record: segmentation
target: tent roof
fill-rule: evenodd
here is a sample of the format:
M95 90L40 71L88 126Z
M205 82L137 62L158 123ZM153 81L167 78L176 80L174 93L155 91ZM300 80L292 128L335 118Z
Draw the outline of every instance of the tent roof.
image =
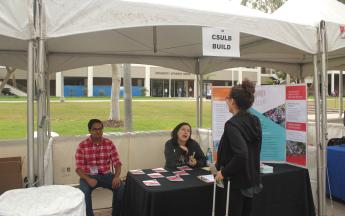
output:
M273 17L278 19L299 24L311 25L312 26L318 26L321 20L326 21L327 36L328 44L328 51L333 51L341 48L345 48L345 34L341 34L340 26L345 26L345 21L344 17L345 11L345 4L342 3L336 0L288 0L286 3L272 14Z
M46 17L46 33L49 64L49 70L53 72L90 65L113 63L136 63L158 65L177 69L189 72L196 72L196 59L200 59L200 73L206 73L234 66L247 66L249 62L258 65L274 65L283 70L291 69L292 64L303 64L311 61L310 54L316 53L316 28L312 26L301 25L273 19L268 15L224 0L210 1L186 0L169 0L165 1L151 0L122 0L112 1L90 0L62 0L58 1L46 0L44 6ZM202 55L202 30L204 26L234 29L240 31L240 46L241 58L232 58L206 57ZM153 43L156 37L156 47Z
M344 14L345 8L344 4L336 0L289 0L285 3L272 14L274 18L279 18L283 20L289 20L289 21L301 24L302 23L308 25L318 26L321 20L341 24L345 24Z
M33 38L32 22L33 12L32 10L33 6L33 0L9 0L7 1L0 1L0 6L0 65L7 65L17 67L22 69L26 68L27 63L27 59L26 54L28 46L27 40Z

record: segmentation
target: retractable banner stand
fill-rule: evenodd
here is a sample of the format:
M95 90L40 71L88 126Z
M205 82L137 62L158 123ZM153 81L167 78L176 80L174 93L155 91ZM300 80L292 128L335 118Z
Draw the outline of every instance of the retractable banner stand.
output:
M260 120L262 128L262 144L261 153L260 157L261 161L270 161L285 162L285 145L286 141L285 132L285 86L279 85L273 85L271 86L260 86L256 87L254 103L250 111L257 116Z
M226 97L228 96L231 89L230 87L222 87L214 86L213 85L211 94L212 102L212 134L213 146L212 150L213 154L213 161L216 161L217 156L217 152L220 140L224 130L224 126L227 120L231 118L232 114L229 112L227 104L225 100Z
M270 86L256 86L255 101L249 112L257 116L260 120L262 128L262 136L261 161L276 162L286 162L301 166L306 166L306 161L307 150L306 146L307 140L307 108L306 85L295 85L291 86L275 85ZM215 156L216 154L220 139L224 129L225 122L231 117L225 99L229 94L231 87L212 87L212 119L213 141L213 151Z
M307 89L305 84L301 85L287 86L286 89L286 161L290 163L302 166L306 166L307 156L307 93Z

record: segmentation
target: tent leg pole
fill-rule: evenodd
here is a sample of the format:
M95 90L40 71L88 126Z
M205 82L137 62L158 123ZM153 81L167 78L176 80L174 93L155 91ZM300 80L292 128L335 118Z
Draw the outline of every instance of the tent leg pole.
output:
M131 132L133 131L132 120L132 92L131 69L131 65L129 64L124 64L123 67L124 73L123 77L124 87L124 101L125 119L124 123L125 131L127 132Z
M327 143L327 98L328 88L326 58L326 54L327 50L326 45L326 40L325 23L323 20L320 24L321 44L321 65L322 69L321 74L321 82L323 87L322 90L322 118L321 125L322 125L321 129L322 133L321 132L322 137L321 142L320 156L321 165L320 172L321 170L320 188L319 192L320 196L320 216L326 216L327 211L326 210L326 196L325 192L326 180L326 171L327 157L326 153Z
M200 106L201 90L202 90L200 82L201 82L200 70L199 63L199 59L197 59L195 71L196 76L197 80L197 84L196 89L197 93L196 98L196 128L200 128Z
M343 72L341 69L339 72L339 90L338 95L339 93L338 97L339 95L339 105L340 103L339 110L339 118L342 118L343 113L344 109L343 104Z
M33 45L34 41L30 39L28 47L28 67L27 88L27 164L28 187L32 187L34 182L34 72Z
M200 95L199 110L199 127L197 128L202 128L203 124L203 99L202 95ZM204 76L200 75L200 80L199 85L200 83L200 89L202 89L203 83L203 77ZM201 93L201 90L200 91Z
M321 149L320 134L320 85L318 69L317 65L318 63L317 55L313 55L314 71L314 93L315 113L315 136L317 155L316 154L317 168L317 191L320 191L322 186L320 183L321 183L321 166L322 168L320 150ZM322 200L320 194L321 193L317 193L317 199L318 197L317 203L318 211L318 215L322 215L320 213L322 208L321 206Z

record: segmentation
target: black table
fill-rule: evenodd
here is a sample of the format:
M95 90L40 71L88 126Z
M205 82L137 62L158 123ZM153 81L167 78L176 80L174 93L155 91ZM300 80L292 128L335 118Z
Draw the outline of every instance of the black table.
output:
M124 215L127 216L187 216L195 215L202 216L210 216L212 211L213 184L207 184L195 177L204 174L208 174L208 172L203 170L187 171L192 175L186 176L182 176L184 182L171 182L165 178L157 179L161 185L157 187L149 187L144 185L141 181L152 179L146 175L134 175L128 172L126 183L124 202ZM262 174L263 191L254 199L253 216L315 216L315 211L312 196L308 170L301 168L285 164L271 164L274 168L274 174ZM154 172L150 170L143 170L146 174ZM173 175L170 171L169 173L162 173L166 176Z
M195 176L209 174L207 171L199 169L196 170L186 171L192 175L184 176L180 176L185 180L182 182L172 182L164 178L157 178L161 185L156 187L148 187L141 182L144 180L148 180L153 179L146 175L134 175L128 172L127 176L124 201L124 215L133 216L149 216L190 215L188 216L197 215L205 215L205 212L209 212L212 207L212 195L213 183L204 183ZM165 176L169 176L173 175L171 171L167 173L160 173ZM144 170L145 174L153 173L152 169Z
M309 174L308 170L286 164L269 164L274 166L274 174L264 174L262 177L262 181L264 188L262 192L254 199L254 212L253 216L315 216L315 209L312 194Z

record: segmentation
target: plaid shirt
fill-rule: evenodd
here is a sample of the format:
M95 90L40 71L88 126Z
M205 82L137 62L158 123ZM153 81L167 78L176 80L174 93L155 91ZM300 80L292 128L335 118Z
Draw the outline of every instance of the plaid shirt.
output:
M90 168L97 166L98 172L100 174L105 174L110 172L110 165L113 164L114 166L122 164L119 158L119 155L115 146L112 141L106 138L102 138L101 143L97 145L93 143L91 137L84 140L79 144L75 154L76 164L76 170L81 169L87 174L91 174Z

